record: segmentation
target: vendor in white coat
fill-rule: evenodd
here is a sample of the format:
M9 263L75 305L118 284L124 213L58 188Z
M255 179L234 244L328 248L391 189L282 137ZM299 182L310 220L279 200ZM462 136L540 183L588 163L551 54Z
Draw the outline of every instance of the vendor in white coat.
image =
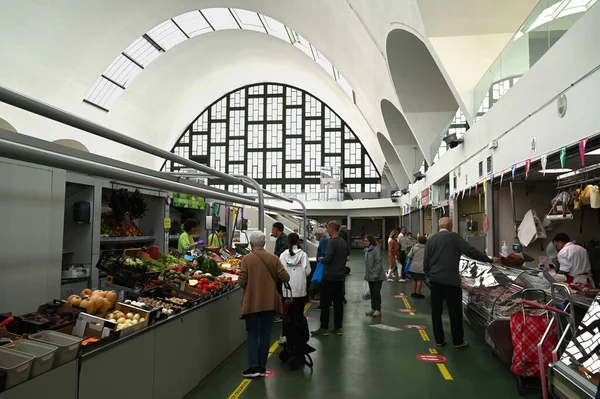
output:
M557 257L559 265L559 273L566 274L568 283L582 283L593 287L594 285L591 273L591 264L586 249L572 242L567 234L563 233L559 233L552 239L553 243L558 251Z
M298 247L299 239L299 235L295 233L290 233L287 238L288 242L288 249L283 252L280 256L280 260L290 277L289 283L291 288L291 292L284 287L283 294L284 298L291 298L294 307L294 311L302 315L307 296L307 279L311 272L311 268L309 264L307 255L303 250Z

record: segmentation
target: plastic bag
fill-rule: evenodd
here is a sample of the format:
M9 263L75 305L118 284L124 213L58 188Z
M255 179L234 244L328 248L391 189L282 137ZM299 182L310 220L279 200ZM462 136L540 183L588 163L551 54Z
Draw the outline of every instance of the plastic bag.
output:
M321 284L323 278L325 266L322 262L318 262L318 263L313 274L313 276L311 282L313 284Z
M412 263L413 258L409 258L404 268L404 274L406 275L410 273L410 267Z
M369 285L367 281L364 281L362 294L362 298L363 300L367 300L371 299L371 295Z

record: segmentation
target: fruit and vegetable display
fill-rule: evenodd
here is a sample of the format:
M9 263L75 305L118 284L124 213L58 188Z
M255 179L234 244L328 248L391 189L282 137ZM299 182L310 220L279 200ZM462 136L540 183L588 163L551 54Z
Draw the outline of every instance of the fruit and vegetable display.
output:
M219 275L222 273L220 267L219 269L218 262L210 256L206 256L202 261L198 258L198 266L200 270L204 273L208 273L212 275Z
M98 263L97 268L116 278L119 282L119 284L134 287L137 283L141 284L148 280L157 277L151 274L153 272L158 272L160 268L150 260L144 260L139 258L105 255L107 256L102 256ZM152 263L152 267L148 266Z
M226 288L230 285L234 284L233 280L229 277L227 278L222 277L220 278L216 278L209 274L201 274L197 272L193 274L193 279L189 280L188 284L189 286L203 291L208 293Z
M107 212L102 215L101 222L101 236L108 237L125 237L146 236L139 228L135 222L131 219L129 222L123 221L118 224L115 221L112 212Z
M114 311L114 312L107 314L106 319L111 321L117 324L116 331L119 331L144 322L146 319L140 314L131 312L125 313L119 310Z
M177 285L189 280L187 279L190 279L183 273L176 270L178 269L169 269L164 272L163 277L164 279Z
M107 291L97 290L93 291L90 289L84 289L80 295L70 295L67 300L68 304L85 309L85 312L92 315L103 315L107 313L107 311L113 307L116 301L116 293L113 291Z
M162 308L161 313L167 315L171 315L180 311L184 309L182 306L174 304L172 301L168 301L155 298L146 297L138 298L138 301L143 303L150 307L155 308ZM184 303L180 304L183 305Z

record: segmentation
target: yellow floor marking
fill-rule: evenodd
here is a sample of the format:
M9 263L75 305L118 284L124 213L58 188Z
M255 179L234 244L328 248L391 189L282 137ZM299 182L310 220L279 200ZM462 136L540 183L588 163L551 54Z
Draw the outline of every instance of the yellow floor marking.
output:
M429 350L431 354L436 354L438 353L436 349L430 348Z
M425 330L419 330L419 332L422 338L425 342L429 342L430 340L430 339L427 334Z
M411 310L412 308L407 298L402 298L406 308L407 309ZM409 312L410 316L414 316L416 314L413 312ZM399 294L402 295L404 295L404 293Z
M239 399L240 397L249 386L253 380L251 379L244 379L236 388L228 398L229 399ZM268 358L270 358L274 352L275 353L279 346L279 342L275 341L269 350ZM305 314L311 306L311 304L309 301L304 308Z
M445 380L453 380L453 378L444 364L440 363L438 363L437 366L443 376Z
M232 393L228 398L229 399L238 399L243 393L245 391L252 381L251 379L244 379Z

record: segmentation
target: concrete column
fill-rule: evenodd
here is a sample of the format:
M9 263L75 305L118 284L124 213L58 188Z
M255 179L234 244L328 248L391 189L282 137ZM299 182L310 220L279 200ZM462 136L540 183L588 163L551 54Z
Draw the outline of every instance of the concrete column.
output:
M453 232L459 233L459 229L458 222L459 218L458 211L458 205L456 200L450 200L449 203L449 215L447 216L451 217L454 222L453 225Z
M487 255L492 256L496 256L494 249L494 241L495 243L493 216L494 211L493 206L493 202L494 190L492 185L488 183L484 196L484 205L483 210L487 216L488 224L488 231L485 238L486 250ZM482 231L484 226L481 226Z

